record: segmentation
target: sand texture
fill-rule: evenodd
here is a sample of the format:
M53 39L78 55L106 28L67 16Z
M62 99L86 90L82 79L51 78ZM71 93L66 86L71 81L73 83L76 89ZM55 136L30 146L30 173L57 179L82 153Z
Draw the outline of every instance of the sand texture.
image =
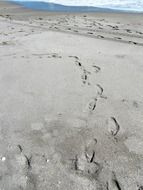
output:
M3 190L143 190L143 14L70 14L38 12L24 9L4 2L0 2L0 189Z

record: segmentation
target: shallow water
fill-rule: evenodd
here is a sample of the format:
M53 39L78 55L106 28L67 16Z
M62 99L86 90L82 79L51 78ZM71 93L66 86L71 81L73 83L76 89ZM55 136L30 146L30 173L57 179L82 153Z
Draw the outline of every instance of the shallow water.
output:
M103 12L127 12L143 12L143 1L137 0L114 0L115 1L109 0L87 0L89 1L82 0L78 1L80 0L11 0L24 6L28 8L44 10L53 11L57 11L76 12L94 12L98 11Z

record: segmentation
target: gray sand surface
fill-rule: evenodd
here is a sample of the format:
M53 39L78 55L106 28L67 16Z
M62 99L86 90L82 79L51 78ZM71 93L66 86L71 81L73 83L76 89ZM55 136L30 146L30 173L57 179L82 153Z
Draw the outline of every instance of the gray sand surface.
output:
M95 14L79 14L51 13L28 10L15 5L1 1L0 4L0 190L143 190L143 14L103 14L99 13Z

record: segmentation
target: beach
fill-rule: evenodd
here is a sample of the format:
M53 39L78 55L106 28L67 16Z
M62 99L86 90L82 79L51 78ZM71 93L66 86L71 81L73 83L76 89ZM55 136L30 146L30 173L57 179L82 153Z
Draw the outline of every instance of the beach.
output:
M0 1L0 106L0 189L5 190L143 190L143 69L143 14L117 13L71 13L36 11L22 7L17 4L11 3L4 1Z

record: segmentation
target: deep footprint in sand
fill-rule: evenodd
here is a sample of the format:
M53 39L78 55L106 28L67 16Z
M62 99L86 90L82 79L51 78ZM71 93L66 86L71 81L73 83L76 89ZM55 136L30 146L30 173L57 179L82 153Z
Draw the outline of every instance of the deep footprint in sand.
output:
M76 59L74 60L79 60L79 58L80 57L71 55L67 57L72 58Z
M96 107L97 102L97 98L93 98L93 100L92 98L88 105L89 112L90 111L94 111Z
M77 158L77 170L79 174L88 175L86 176L94 177L94 175L96 175L98 173L100 166L98 163L94 162L88 162L84 154L78 157Z
M85 70L83 70L83 73L81 77L83 84L89 83L88 82L88 75L89 73Z
M114 37L115 39L119 40L123 39L120 37Z
M96 37L101 38L102 38L103 40L104 36L99 35Z
M100 91L98 93L99 96L102 96L104 90L103 89L101 85L99 84L95 85L98 87Z
M74 165L74 170L76 170L77 174L78 174L88 177L96 179L98 176L102 168L100 164L101 163L96 162L95 149L96 143L97 145L97 140L95 139L91 139L93 140L89 141L85 147L85 148L84 152L80 155L76 155L73 163Z
M108 121L108 129L109 133L113 136L116 136L118 133L120 129L120 126L118 122L115 117L111 117Z
M107 190L122 190L121 187L121 186L117 178L115 173L113 171L112 174L111 179L108 183L107 181Z
M61 56L55 53L51 54L52 58L63 58Z
M93 32L87 32L87 34L92 35L93 35Z
M88 162L90 162L90 163L94 161L95 157L95 148L97 143L97 139L95 138L91 140L86 144L85 149L85 156Z
M137 45L139 43L132 41L127 41L131 44Z
M32 155L28 156L27 155L23 153L23 149L21 145L17 145L18 148L21 154L22 155L20 155L23 161L27 167L27 169L31 169L32 168L31 163L32 159Z
M139 186L138 189L139 190L143 190L143 186Z
M93 65L93 66L95 73L98 73L101 69L99 66L95 65Z
M77 61L76 60L76 64L80 67L82 67L82 66L81 62Z
M86 84L87 78L87 74L85 73L84 72L82 76L81 76L83 84Z

